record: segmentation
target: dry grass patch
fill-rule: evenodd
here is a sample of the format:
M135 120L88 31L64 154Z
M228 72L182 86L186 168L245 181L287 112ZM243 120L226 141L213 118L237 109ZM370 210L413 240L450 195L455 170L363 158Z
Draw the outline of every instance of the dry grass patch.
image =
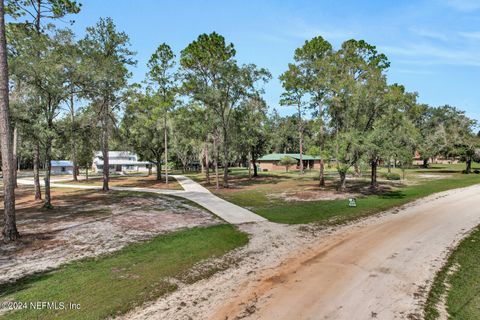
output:
M147 175L130 175L128 176L123 176L111 177L109 183L110 186L127 187L137 187L148 188L165 189L182 190L181 185L177 182L175 178L169 176L169 183L167 184L162 176L162 180L156 180L155 175L145 176ZM102 177L95 177L93 178L89 178L89 180L82 179L77 182L74 182L70 180L61 181L58 183L87 185L98 186L102 186Z

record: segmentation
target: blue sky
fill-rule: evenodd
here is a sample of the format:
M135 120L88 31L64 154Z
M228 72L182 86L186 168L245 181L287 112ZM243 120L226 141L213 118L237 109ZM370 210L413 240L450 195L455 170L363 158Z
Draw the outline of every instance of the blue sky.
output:
M294 112L291 108L277 106L282 89L278 77L292 60L294 50L306 40L318 35L323 36L337 48L343 41L353 38L366 40L388 56L391 64L388 74L390 83L401 83L410 91L419 92L419 101L435 106L446 104L454 105L466 111L469 116L480 121L480 0L414 0L391 1L387 0L297 1L264 0L222 1L84 0L81 13L73 17L76 22L72 28L81 36L86 26L94 25L99 17L112 16L119 30L125 31L131 38L132 49L137 52L138 65L133 70L133 81L142 81L146 72L146 61L160 43L167 42L177 54L201 33L218 32L235 45L237 52L237 60L243 63L254 63L271 71L273 78L265 88L265 97L270 107L276 107L283 115Z

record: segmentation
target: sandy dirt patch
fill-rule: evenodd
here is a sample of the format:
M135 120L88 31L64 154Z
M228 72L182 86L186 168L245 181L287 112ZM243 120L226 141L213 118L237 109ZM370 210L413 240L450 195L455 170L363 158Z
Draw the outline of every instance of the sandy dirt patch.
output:
M51 269L70 261L115 251L128 244L149 239L157 235L184 228L212 225L221 221L208 212L180 199L156 195L152 196L131 196L131 194L112 192L105 194L93 191L60 191L56 189L53 194L55 210L49 211L40 209L41 203L35 203L29 196L19 196L17 215L17 223L22 237L20 241L0 247L0 283L11 281L32 273Z
M433 180L440 179L445 179L453 177L451 175L439 174L420 174L416 176L418 177L416 178L423 179L428 179L430 180L435 179Z
M315 201L338 200L352 198L357 197L361 194L347 193L342 193L331 190L307 190L305 191L289 191L283 192L279 194L269 194L268 197L274 199L281 199L288 202L293 201Z
M124 176L115 176L110 178L109 184L110 186L129 187L142 187L146 188L182 190L182 188L175 178L169 176L169 182L167 185L162 174L162 180L157 180L155 175L146 176L148 175L126 175ZM77 182L73 182L71 176L55 176L52 178L52 182L71 184L87 185L102 186L102 178L97 176L89 178L88 182L84 176L79 176Z
M121 319L341 319L420 319L423 302L434 274L442 265L450 247L454 246L475 226L480 223L480 212L475 204L480 200L480 185L437 194L396 209L343 226L325 228L312 226L286 226L268 222L244 225L239 228L251 234L251 241L246 247L231 253L238 263L235 267L218 273L209 278L190 285L183 285L175 292L152 303L132 311Z

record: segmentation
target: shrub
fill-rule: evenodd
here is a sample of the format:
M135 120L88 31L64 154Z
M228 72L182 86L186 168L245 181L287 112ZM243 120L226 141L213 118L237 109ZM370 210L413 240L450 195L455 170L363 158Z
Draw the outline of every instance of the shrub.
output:
M286 171L288 172L288 170L291 165L295 165L297 164L297 160L293 158L288 156L285 156L281 158L278 164L286 167Z
M400 174L396 173L387 173L386 175L386 179L389 180L401 180L401 178Z

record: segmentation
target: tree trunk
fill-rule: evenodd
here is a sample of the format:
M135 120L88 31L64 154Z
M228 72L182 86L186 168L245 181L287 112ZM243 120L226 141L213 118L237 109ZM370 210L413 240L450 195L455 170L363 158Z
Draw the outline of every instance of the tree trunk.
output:
M71 141L72 155L73 171L72 173L73 181L78 181L78 180L77 173L78 175L77 164L76 144L75 133L75 117L74 100L74 96L72 93L70 96L70 101L71 123Z
M103 109L102 120L102 144L103 166L103 183L102 190L104 191L108 191L109 189L109 158L108 153L109 149L108 142L108 110L104 110ZM104 108L108 109L108 107Z
M423 166L424 168L428 168L428 158L424 158L426 159L423 159Z
M148 166L148 175L149 177L152 173L152 167L150 163Z
M320 164L319 181L319 185L320 187L324 187L325 185L324 168L324 163L323 159L320 160Z
M375 190L378 188L377 177L377 171L378 161L377 159L373 159L371 162L371 183L370 188Z
M298 106L299 126L299 142L300 162L300 174L303 174L304 172L303 161L303 127L301 111L301 106L299 102Z
M90 180L89 179L88 172L88 165L86 168L86 181Z
M214 165L216 180L216 189L219 189L219 180L218 163L218 155L219 153L217 143L217 138L215 134L213 140L214 161Z
M301 136L300 141L300 174L303 174L304 173L303 156L303 139Z
M38 140L40 138L36 137L36 139L34 149L34 176L35 196L35 200L41 200L42 198L41 193L40 176L39 172L40 168L40 144ZM41 3L37 1L37 17L35 22L35 28L37 35L40 35L40 29L41 11L41 7L40 9ZM40 54L40 53L37 49L36 54L38 58Z
M319 108L319 115L318 113L320 124L319 130L320 142L319 144L320 148L320 161L319 184L320 188L325 186L324 167L324 161L322 153L323 152L324 144L324 138L323 117L323 106L321 102L320 101Z
M207 138L205 142L205 167L206 181L209 186L211 184L210 177L210 172L209 167L210 167L209 163L209 159L208 142L208 135Z
M250 180L252 177L251 168L252 170L252 152L249 152L248 157L248 174Z
M51 171L51 142L50 140L46 142L45 157L46 167L44 179L45 189L45 196L44 203L43 207L47 209L52 209L53 207L51 203L50 181Z
M472 159L470 158L468 158L466 162L466 173L469 174L471 173L471 169Z
M18 160L17 152L18 142L18 130L16 126L15 127L13 133L13 153L12 158L13 156L13 165L15 166L14 173L14 188L18 188L17 180Z
M359 166L357 162L355 162L354 167L354 173L355 177L361 177L361 174Z
M15 167L13 161L12 134L10 121L9 98L9 86L7 59L7 54L5 33L4 8L4 1L0 0L0 139L2 162L4 210L4 225L2 233L5 241L15 241L19 236L16 225L15 210L15 196L14 173Z
M168 137L167 126L167 117L165 113L164 122L164 134L165 152L165 182L167 186L168 184L168 140L167 135Z
M256 160L257 160L255 156L255 153L252 152L252 162L253 168L254 174L253 172L253 177L258 177L258 169L256 164Z
M35 196L35 200L41 200L42 198L41 194L40 177L39 173L40 161L40 149L39 142L35 140L34 151L33 168L34 180Z
M339 172L340 177L340 181L338 189L338 191L343 192L347 191L346 190L346 172L342 171Z
M72 145L72 157L73 169L72 173L73 181L78 181L78 168L77 164L76 147L75 142L73 142Z
M187 165L185 161L184 163L182 160L182 170L181 168L182 172L182 173L186 173L187 169Z
M388 173L391 173L391 157L388 157L388 164L387 169L388 167ZM395 164L394 165L395 167Z
M156 180L160 181L161 179L161 156L158 156L156 162Z
M225 128L223 128L223 148L224 158L223 165L224 163L223 174L223 186L224 188L228 188L228 136L227 129Z

